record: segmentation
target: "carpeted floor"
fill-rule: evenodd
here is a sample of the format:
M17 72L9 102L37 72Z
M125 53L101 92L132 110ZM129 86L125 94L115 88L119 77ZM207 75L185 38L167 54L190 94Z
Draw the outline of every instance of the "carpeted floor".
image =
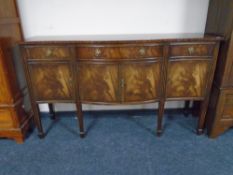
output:
M155 136L156 119L153 111L124 111L120 112L85 112L85 125L87 134L84 139L79 138L77 126L77 121L74 117L75 113L59 113L57 122L51 121L47 114L43 114L43 124L47 134L46 138L42 140L38 139L36 131L29 135L25 143L26 144L18 145L13 141L9 140L0 140L0 175L229 175L233 174L233 130L229 131L217 139L209 139L206 135L200 136L195 135L195 131L197 119L191 116L185 118L182 113L166 113L165 128L163 136L159 138Z

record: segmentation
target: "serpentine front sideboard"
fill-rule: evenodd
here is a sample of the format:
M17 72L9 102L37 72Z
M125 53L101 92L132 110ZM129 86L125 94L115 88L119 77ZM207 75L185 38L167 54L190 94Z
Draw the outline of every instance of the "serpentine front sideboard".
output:
M159 103L157 130L159 136L162 132L162 122L165 102L173 100L188 100L201 101L201 106L199 120L197 129L197 133L201 134L203 130L212 82L216 64L221 37L195 34L185 35L139 35L99 37L90 36L89 38L83 37L66 41L60 38L34 39L20 44L21 51L34 114L34 120L39 132L40 137L44 136L43 130L39 114L38 103L49 103L50 109L52 109L52 103L75 103L77 108L78 114L80 132L80 136L84 136L84 130L82 108L82 103L97 104L131 104L157 102Z

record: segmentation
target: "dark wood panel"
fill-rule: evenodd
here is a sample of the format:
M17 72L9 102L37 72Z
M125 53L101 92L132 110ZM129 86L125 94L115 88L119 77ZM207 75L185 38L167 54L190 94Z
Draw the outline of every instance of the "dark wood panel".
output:
M223 78L223 86L229 86L233 87L233 27L232 29L232 36L229 42L229 47L227 51L228 51L227 54L226 71L225 69L226 73L225 78Z
M167 92L167 98L171 98L192 97L204 97L208 80L208 74L210 67L211 62L208 60L197 60L199 61L193 60L184 60L182 61L170 61L168 64Z
M132 62L125 64L122 65L120 70L122 75L122 79L120 81L123 90L122 99L123 102L136 102L153 100L157 100L159 97L159 89L161 88L160 79L161 66L159 61L154 61L156 62Z
M119 97L118 82L118 65L116 64L101 64L85 63L83 62L78 64L78 81L80 90L81 100L87 102L105 102L114 103L119 101Z
M226 131L233 126L233 89L229 88L225 89L218 89L218 88L214 86L212 90L211 101L208 111L207 116L207 129L209 137L214 138L218 137L218 136Z
M178 45L172 45L171 47L171 51L170 55L173 57L186 56L212 56L213 54L214 45L212 44L189 44L183 45L179 43Z
M72 83L72 73L71 75L70 65L67 63L53 63L45 64L41 63L35 64L31 63L29 66L31 82L32 82L33 89L36 100L40 101L53 100L72 100L72 90L73 86Z
M208 111L208 119L207 126L208 134L211 138L215 138L233 126L233 114L231 102L232 98L233 90L233 33L233 0L210 0L209 9L206 26L206 33L210 33L224 36L224 40L221 44L218 61L215 73L213 90L212 90L210 103Z
M133 59L137 58L154 57L162 57L162 46L155 46L151 47L147 46L140 46L116 47L109 47L99 46L101 47L95 46L97 47L78 47L76 50L77 58L82 59L104 58L107 59Z

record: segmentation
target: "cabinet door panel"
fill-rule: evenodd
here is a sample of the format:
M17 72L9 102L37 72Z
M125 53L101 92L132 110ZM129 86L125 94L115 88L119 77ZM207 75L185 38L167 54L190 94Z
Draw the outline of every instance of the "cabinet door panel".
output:
M71 100L72 98L72 83L70 66L66 63L40 63L36 64L30 64L29 67L32 85L34 90L34 93L36 100Z
M126 102L132 102L147 101L154 100L158 98L159 93L158 89L162 87L159 87L160 79L160 71L161 73L160 66L160 62L141 62L135 63L137 62L133 63L130 63L122 65L122 69L121 67L123 79L121 83L123 87L123 101Z
M119 92L118 89L118 65L109 63L104 64L86 63L82 62L84 63L79 63L78 68L78 74L79 80L78 78L80 92L81 100L85 102L94 102L113 103L118 101Z
M167 93L167 97L169 98L194 97L203 97L205 94L206 87L208 79L208 74L211 62L210 60L173 60L168 63Z

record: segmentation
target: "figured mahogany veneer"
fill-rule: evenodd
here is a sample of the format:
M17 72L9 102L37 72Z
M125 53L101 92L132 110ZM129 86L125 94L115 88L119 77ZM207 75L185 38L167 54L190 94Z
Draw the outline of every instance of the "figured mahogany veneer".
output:
M37 104L45 102L49 103L58 102L75 102L79 113L79 117L80 135L84 135L81 103L109 104L133 104L140 103L159 102L159 111L157 133L161 135L162 129L162 121L165 101L170 100L197 100L202 101L202 105L198 128L198 133L202 133L209 97L209 93L211 86L217 58L220 38L216 37L206 36L207 37L152 40L109 41L65 41L29 42L21 43L21 48L26 75L35 116L36 124L39 130L39 134L43 137L43 131L39 115Z
M64 63L49 63L33 64L33 63L29 65L29 71L32 78L32 83L31 81L33 88L37 90L33 93L35 94L35 99L39 101L42 100L67 100L72 99L72 83L71 71L68 64Z

